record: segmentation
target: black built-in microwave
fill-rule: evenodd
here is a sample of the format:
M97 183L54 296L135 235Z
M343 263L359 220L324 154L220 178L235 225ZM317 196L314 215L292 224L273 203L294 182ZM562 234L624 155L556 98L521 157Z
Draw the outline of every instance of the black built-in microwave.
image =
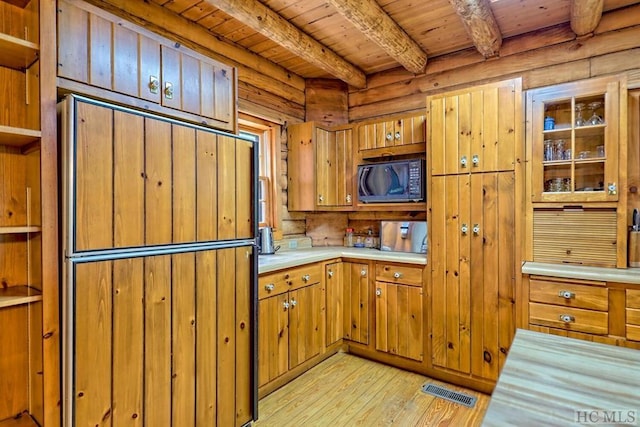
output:
M358 203L414 202L421 202L425 200L425 164L424 159L401 160L363 164L358 166Z

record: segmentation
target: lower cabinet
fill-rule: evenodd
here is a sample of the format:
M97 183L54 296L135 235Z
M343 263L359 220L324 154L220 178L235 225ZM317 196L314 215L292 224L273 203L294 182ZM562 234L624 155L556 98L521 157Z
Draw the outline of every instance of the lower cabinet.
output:
M523 308L525 327L536 331L614 345L636 348L640 348L640 289L635 285L620 283L547 276L525 275L523 283L528 294L528 300Z
M323 347L323 319L324 299L320 264L314 264L307 266L285 270L259 277L258 328L258 385L261 387L295 367L319 354Z
M376 269L375 293L376 297L375 304L375 349L381 351L419 361L423 361L424 353L424 328L422 268L378 263Z

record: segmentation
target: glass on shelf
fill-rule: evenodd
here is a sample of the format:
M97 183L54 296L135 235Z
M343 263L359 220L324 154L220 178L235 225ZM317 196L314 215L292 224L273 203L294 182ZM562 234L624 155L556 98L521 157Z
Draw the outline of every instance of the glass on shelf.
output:
M603 119L597 114L597 110L601 108L603 103L599 101L595 101L588 104L589 109L593 112L592 113L591 117L588 119L587 123L590 125L599 125L604 123Z
M582 111L586 108L584 103L576 103L575 106L576 117L575 120L575 126L577 127L584 126L586 122L585 121L582 115Z

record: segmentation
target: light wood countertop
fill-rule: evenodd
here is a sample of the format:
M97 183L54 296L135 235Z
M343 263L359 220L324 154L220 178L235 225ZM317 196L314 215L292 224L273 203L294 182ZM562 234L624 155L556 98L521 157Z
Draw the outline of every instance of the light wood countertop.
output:
M493 393L483 422L483 426L562 426L601 423L608 417L617 421L616 425L627 424L640 426L640 351L631 349L519 329L511 346L508 356Z
M557 264L533 262L528 261L523 263L522 268L522 273L526 274L569 278L576 279L591 280L622 283L636 284L640 284L640 268L633 268L623 269L585 266L565 264Z

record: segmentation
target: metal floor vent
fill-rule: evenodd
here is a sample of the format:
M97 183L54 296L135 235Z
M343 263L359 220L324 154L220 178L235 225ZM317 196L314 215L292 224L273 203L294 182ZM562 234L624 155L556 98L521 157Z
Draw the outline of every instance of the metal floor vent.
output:
M476 402L477 398L466 394L454 391L449 390L440 386L432 384L425 384L422 388L422 392L435 396L457 403L461 404L468 407L473 408Z

